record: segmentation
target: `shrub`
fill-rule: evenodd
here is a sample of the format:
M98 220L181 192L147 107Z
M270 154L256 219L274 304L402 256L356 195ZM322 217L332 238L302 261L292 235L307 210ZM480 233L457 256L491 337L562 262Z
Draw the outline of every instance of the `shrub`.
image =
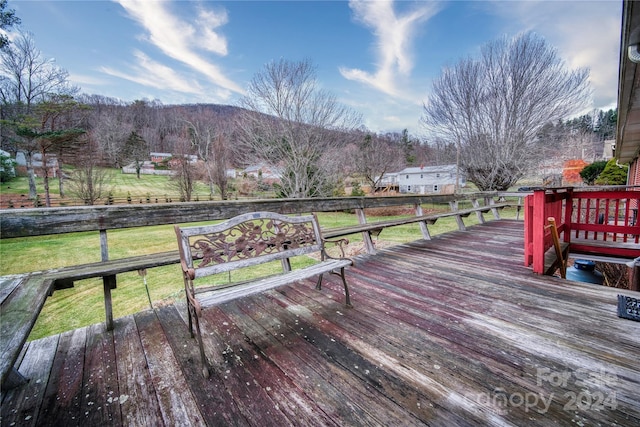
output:
M365 192L362 189L360 183L356 181L356 182L353 183L351 192L351 196L355 197L357 196L358 197L365 196Z
M604 169L600 174L595 181L595 185L625 185L627 181L628 166L621 166L617 165L615 159L610 159L612 160L608 161Z

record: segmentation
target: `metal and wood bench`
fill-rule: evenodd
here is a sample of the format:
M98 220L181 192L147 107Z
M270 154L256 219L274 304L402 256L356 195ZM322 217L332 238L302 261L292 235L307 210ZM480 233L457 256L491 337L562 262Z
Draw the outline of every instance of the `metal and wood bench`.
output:
M188 309L189 331L197 340L200 350L203 376L208 377L209 373L201 334L200 319L201 311L205 307L223 303L245 296L317 276L316 288L320 290L324 273L338 273L343 281L346 305L351 306L348 287L345 277L345 267L352 265L352 260L344 257L343 245L348 244L346 239L328 241L323 238L316 215L288 216L270 212L254 212L237 216L221 224L185 227L175 226L180 255ZM234 284L201 286L199 279L213 275L280 260L283 272L254 280ZM320 254L320 261L310 266L295 270L291 269L290 258L315 253ZM325 248L325 243L333 243L339 247L342 257L336 258L329 255Z

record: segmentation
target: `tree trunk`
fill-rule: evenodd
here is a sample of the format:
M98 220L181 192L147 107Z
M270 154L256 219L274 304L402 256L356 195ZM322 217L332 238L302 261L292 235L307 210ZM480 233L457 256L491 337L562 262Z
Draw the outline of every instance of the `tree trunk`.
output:
M49 208L51 205L50 195L49 182L46 152L44 150L41 152L42 156L42 161L43 179L45 194L45 206Z
M65 197L64 184L64 180L63 176L62 167L59 160L58 167L59 191L61 199Z
M27 170L29 185L29 200L35 200L37 196L37 191L35 173L33 165L32 153L28 150L25 154L25 161Z

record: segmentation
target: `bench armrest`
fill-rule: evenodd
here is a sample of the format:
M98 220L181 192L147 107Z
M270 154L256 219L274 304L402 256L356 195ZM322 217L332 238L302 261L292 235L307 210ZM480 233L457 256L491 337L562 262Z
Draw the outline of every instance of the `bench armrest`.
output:
M345 246L349 245L349 240L345 238L339 239L323 239L322 259L349 259L345 254ZM330 256L326 250L325 244L332 244L338 247L341 253L341 257L334 257ZM353 265L353 260L352 263Z

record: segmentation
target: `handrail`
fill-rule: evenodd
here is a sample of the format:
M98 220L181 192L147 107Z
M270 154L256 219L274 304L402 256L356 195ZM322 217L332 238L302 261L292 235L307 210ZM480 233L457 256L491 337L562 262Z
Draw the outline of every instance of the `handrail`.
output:
M501 193L493 192L478 192L443 195L416 195L402 196L289 199L269 199L244 201L223 201L129 205L91 206L48 208L0 209L0 239L89 231L95 231L146 226L228 219L239 214L255 211L270 211L288 214L335 211L412 205L439 204L497 197L501 197Z
M537 189L525 199L525 266L531 265L535 273L544 274L544 264L545 254L554 243L548 228L548 218L553 218L557 225L557 230L564 243L570 244L571 253L594 254L623 258L635 258L640 256L640 222L638 218L638 206L640 199L640 187L635 186L627 187L613 187L585 188L565 187L561 188Z

